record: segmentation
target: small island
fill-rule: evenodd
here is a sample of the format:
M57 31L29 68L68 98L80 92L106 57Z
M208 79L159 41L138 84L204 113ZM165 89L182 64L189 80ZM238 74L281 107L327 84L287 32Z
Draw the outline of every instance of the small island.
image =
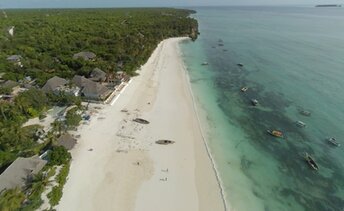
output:
M342 5L338 4L324 4L320 5L316 5L315 7L342 7Z

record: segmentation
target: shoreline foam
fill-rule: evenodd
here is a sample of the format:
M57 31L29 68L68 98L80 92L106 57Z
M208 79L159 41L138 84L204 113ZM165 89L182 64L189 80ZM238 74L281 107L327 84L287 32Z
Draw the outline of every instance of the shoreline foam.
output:
M187 66L186 68L185 63L183 63L184 67L182 68L184 68L186 79L187 77L188 86L192 99L194 111L198 121L199 128L201 132L202 138L203 143L206 149L207 154L212 164L212 167L214 171L218 185L220 189L222 202L223 202L224 208L226 210L230 210L226 200L226 192L225 192L223 187L223 183L219 174L219 172L217 168L216 163L211 153L211 150L206 139L205 133L203 127L202 129L202 124L200 119L198 111L199 109L196 102L193 91L192 90L190 79L190 77L187 71ZM180 49L179 50L180 55L182 58L182 53Z

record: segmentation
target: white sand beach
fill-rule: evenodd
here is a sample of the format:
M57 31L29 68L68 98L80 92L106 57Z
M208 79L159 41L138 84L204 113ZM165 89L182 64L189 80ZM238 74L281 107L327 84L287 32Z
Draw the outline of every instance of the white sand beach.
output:
M77 134L81 135L76 146L72 151L73 158L69 176L63 191L63 197L56 209L63 211L89 210L148 211L182 211L205 210L220 211L224 209L220 188L214 171L203 141L200 128L194 108L188 81L180 54L178 44L182 40L188 38L171 38L160 43L148 61L141 69L138 76L133 78L130 84L123 92L113 105L91 105L101 107L96 114L92 115L90 124L80 126ZM169 145L159 145L154 142L161 139L176 141ZM148 120L151 124L141 124L131 121L138 117Z

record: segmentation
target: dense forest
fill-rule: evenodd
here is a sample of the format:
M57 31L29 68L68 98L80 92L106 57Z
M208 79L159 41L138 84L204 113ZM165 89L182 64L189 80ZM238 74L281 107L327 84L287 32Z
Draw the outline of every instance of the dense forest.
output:
M85 109L81 105L81 98L62 93L58 94L48 93L41 89L48 79L54 76L70 79L76 74L88 77L94 68L99 68L111 75L118 71L124 71L129 75L134 75L137 68L144 64L160 41L169 37L190 36L193 40L197 38L198 30L197 21L189 16L194 11L174 9L145 9L68 9L20 10L5 10L0 16L0 94L10 95L12 87L2 85L9 82L24 89L9 100L0 97L0 174L18 157L30 157L49 150L48 159L48 165L23 189L13 189L0 193L0 210L35 210L42 204L41 195L50 177L55 174L56 166L63 166L57 176L58 185L47 195L51 204L56 205L62 195L62 189L69 171L70 154L65 148L54 145L62 130L74 128L80 123L81 117L78 111ZM53 106L76 107L67 112L64 122L56 120L51 124L52 130L48 131L43 142L37 134L42 126L38 125L22 126L25 122L32 118L37 117L44 120L46 112ZM91 52L96 55L95 59L87 60L73 56L80 52ZM27 88L27 80L32 82ZM10 59L11 55L17 55Z
M0 72L6 72L5 79L18 80L28 75L37 80L38 85L43 85L47 79L55 75L65 78L70 78L76 74L88 75L93 68L97 67L107 72L114 72L122 69L130 74L146 61L158 43L165 38L180 36L188 36L197 37L197 21L188 16L194 11L187 10L165 9L116 9L52 10L6 10L7 18L0 18L0 66ZM72 59L73 55L82 51L89 51L95 53L97 57L95 62ZM21 55L23 67L14 66L5 59L11 55ZM14 25L14 36L10 35L7 30Z
M189 10L165 9L72 9L64 10L47 9L43 10L6 10L7 18L0 17L0 71L3 81L9 80L18 81L28 76L36 80L36 86L16 97L13 102L0 101L0 167L6 165L20 154L29 149L35 144L32 133L28 133L20 126L30 118L39 116L50 107L54 105L69 105L79 101L68 96L60 96L48 95L38 89L50 78L56 75L68 79L78 74L87 76L93 68L98 67L109 73L121 70L131 74L146 61L159 42L168 37L183 36L191 36L195 39L197 35L197 21L188 16L194 12ZM73 55L82 51L90 51L96 54L96 61L85 61L81 59L73 59ZM11 55L21 55L22 68L6 60ZM13 36L7 31L14 26Z

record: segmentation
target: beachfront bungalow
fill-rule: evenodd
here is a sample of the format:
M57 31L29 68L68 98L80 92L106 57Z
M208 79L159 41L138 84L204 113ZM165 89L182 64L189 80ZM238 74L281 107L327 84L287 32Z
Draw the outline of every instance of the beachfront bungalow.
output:
M104 82L106 80L106 76L107 76L105 72L98 68L94 68L96 69L93 69L90 75L90 78L89 79L96 82Z
M53 94L58 94L62 92L63 92L68 95L77 96L78 96L80 92L80 88L76 87L69 87L68 85L68 81L64 79L57 76L53 76L55 77L50 78L42 88L43 91L47 93L50 92L55 93Z
M73 148L77 142L77 140L72 137L69 133L66 133L62 135L57 139L57 141L56 145L58 146L62 146L66 149L69 150L73 149Z
M24 187L33 177L35 175L40 172L45 165L46 165L47 161L43 160L37 156L35 156L28 158L24 158L20 157L15 160L0 176L0 192L4 191L5 190Z
M57 76L53 76L55 77L50 78L42 88L43 91L46 92L53 92L59 87L64 86L68 84L68 81L65 79L61 78Z
M105 100L107 96L109 96L110 95L112 91L108 89L108 88L101 84L90 80L82 76L77 75L73 77L72 82L81 89L81 95L88 99L93 100Z
M81 52L77 53L73 55L73 59L79 59L79 58L84 60L87 61L94 61L96 57L96 54L92 52Z
M19 93L21 88L20 89L19 83L16 82L11 80L8 80L0 84L0 88L5 89L7 89L9 92L4 96L3 94L3 99L11 100L12 99Z
M10 80L5 81L4 83L0 84L0 87L3 88L8 88L14 90L12 89L19 88L19 84L17 82Z

